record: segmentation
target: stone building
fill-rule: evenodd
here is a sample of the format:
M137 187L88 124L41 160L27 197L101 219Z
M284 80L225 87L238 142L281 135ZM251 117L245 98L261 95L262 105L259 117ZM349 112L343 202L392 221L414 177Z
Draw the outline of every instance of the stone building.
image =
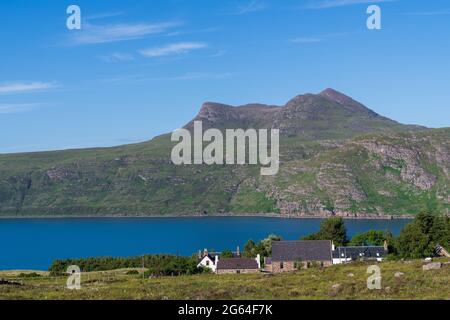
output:
M271 257L265 260L265 270L274 273L287 272L305 268L307 268L312 265L326 266L330 266L333 264L332 253L332 242L328 240L319 240L315 241L276 241L272 243L272 253Z
M242 274L255 273L259 272L261 267L260 262L260 254L255 259L251 258L227 258L218 260L216 270L216 274Z

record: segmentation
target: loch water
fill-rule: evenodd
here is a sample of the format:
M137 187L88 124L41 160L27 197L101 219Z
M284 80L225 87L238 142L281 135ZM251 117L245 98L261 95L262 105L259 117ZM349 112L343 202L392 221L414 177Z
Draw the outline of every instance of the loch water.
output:
M0 270L22 269L47 270L54 259L100 256L132 256L146 254L165 253L183 255L190 255L205 248L217 250L234 249L238 246L242 248L249 239L257 240L265 238L268 234L278 234L286 240L296 240L319 230L321 219L296 219L253 217L205 217L203 218L91 218L69 219L0 219ZM345 220L349 237L368 230L388 230L397 235L409 220Z

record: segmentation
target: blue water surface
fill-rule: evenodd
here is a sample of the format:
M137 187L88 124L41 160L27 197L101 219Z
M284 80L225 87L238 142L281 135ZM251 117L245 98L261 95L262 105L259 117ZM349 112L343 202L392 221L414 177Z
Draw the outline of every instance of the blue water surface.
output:
M190 255L199 250L206 248L218 250L242 248L248 239L259 240L272 233L282 236L285 240L295 240L319 230L321 219L294 219L251 217L208 217L206 218L126 218L76 219L12 219L0 220L0 270L19 269L47 270L53 260L58 259L97 256L130 256L157 253L166 253L184 255ZM369 230L389 230L397 235L409 220L346 220L346 225L349 236Z

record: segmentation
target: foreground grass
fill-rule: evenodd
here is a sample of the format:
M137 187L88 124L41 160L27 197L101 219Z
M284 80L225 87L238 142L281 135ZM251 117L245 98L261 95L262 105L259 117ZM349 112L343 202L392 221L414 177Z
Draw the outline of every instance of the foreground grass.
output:
M148 279L143 279L141 275L126 275L126 270L118 270L109 272L82 274L82 290L74 291L65 288L66 277L53 278L44 273L39 278L20 278L20 273L0 272L0 277L18 283L0 285L0 299L167 299L209 300L222 299L248 299L252 300L271 299L450 299L450 265L446 264L439 270L422 271L423 262L418 261L406 262L384 262L379 264L382 274L382 290L369 290L366 285L368 263L363 263L335 266L324 269L310 269L287 274L221 275L206 274L202 275ZM400 277L394 277L397 272L405 273Z

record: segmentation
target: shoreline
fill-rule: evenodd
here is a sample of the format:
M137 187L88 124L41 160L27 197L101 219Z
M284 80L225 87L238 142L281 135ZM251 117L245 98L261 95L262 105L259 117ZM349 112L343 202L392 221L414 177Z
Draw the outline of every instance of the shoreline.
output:
M290 219L324 219L332 217L341 217L345 220L409 220L414 219L414 215L400 215L396 216L392 215L381 216L361 215L354 215L350 216L340 215L313 215L309 216L301 215L282 215L274 213L252 213L242 214L223 213L219 214L204 215L202 214L178 214L156 215L129 215L125 214L117 215L57 215L52 216L48 215L24 216L0 216L0 221L5 220L35 220L82 219L148 219L159 218L157 219L165 218L169 219L174 218L199 218L197 219L236 217L240 218L251 217L267 218Z

